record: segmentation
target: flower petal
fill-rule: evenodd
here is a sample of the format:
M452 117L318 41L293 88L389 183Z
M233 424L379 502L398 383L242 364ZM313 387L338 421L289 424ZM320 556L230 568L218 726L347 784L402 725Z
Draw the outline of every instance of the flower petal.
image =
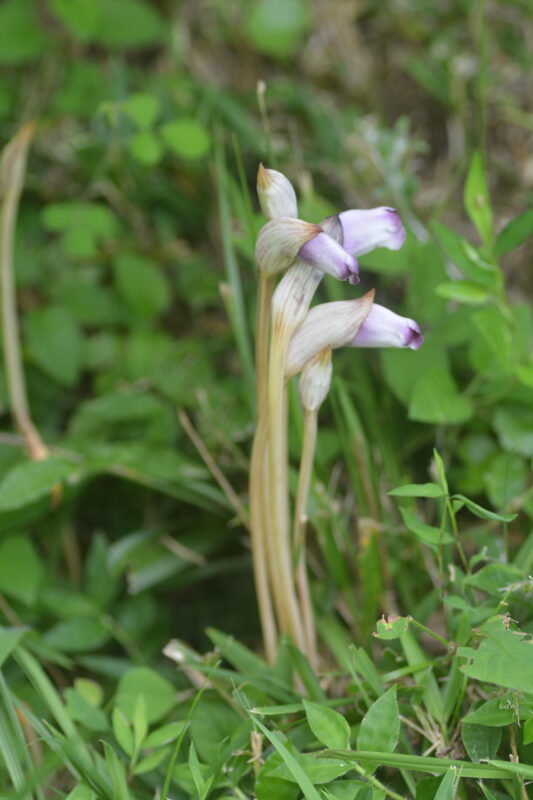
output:
M327 347L338 348L346 345L354 339L359 328L369 313L373 303L374 289L360 298L349 301L340 301L321 304L310 309L305 318L292 337L288 351L286 366L286 377L290 378L301 371L305 364L309 361L320 351Z
M418 324L414 320L400 316L380 305L374 304L366 318L355 335L349 343L349 346L370 348L383 347L419 349L424 340Z
M385 207L380 207L375 209L365 210L347 210L321 223L321 227L325 228L326 222L330 227L337 226L332 220L337 219L342 231L342 237L336 238L348 252L357 257L361 256L378 247L383 247L393 250L400 249L405 241L405 230L396 209Z
M258 168L257 181L257 191L261 208L266 217L270 219L281 217L298 217L297 200L294 188L284 174L276 170L264 168L261 163Z
M358 264L355 258L351 255L327 233L321 231L303 245L299 252L299 257L311 266L315 267L341 280L350 279L350 282L358 282Z
M265 224L260 231L256 242L255 257L258 269L268 274L278 273L289 268L296 259L302 246L323 231L319 226L295 218L279 217L272 220Z

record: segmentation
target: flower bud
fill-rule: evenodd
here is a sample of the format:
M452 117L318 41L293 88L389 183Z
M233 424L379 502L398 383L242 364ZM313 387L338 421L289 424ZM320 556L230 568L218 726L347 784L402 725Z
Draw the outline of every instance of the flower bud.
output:
M332 375L332 352L330 347L326 347L314 356L303 368L299 382L299 392L302 405L304 411L318 411L328 393L330 387Z
M348 344L349 346L370 348L385 347L419 349L424 340L418 324L414 320L400 316L380 305L374 304L368 315L355 335Z
M261 163L258 168L257 181L257 192L261 208L265 216L269 219L273 219L281 217L297 217L298 215L296 194L292 185L288 179L282 173L272 169L266 169Z
M267 274L272 274L287 270L296 259L302 247L311 239L321 232L321 228L317 225L294 218L281 217L272 220L264 225L259 234L256 242L255 255L256 263L259 270Z
M301 371L307 362L311 360L317 353L327 347L335 349L344 346L354 339L358 330L369 313L372 306L374 295L374 289L360 298L350 301L340 301L321 304L310 309L302 323L294 333L289 346L286 364L286 377L290 378Z
M357 257L361 256L378 247L383 247L393 250L400 249L405 241L405 230L396 210L387 206L368 210L348 210L328 218L321 223L321 227L336 239L347 252Z

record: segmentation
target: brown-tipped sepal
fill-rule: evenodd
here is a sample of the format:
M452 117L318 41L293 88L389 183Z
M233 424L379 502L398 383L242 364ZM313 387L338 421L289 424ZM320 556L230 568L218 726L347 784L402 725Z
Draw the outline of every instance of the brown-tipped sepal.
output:
M255 257L258 269L265 274L273 274L285 271L293 264L303 246L323 230L317 225L294 218L281 217L269 221L260 231L256 242Z
M302 323L295 332L291 340L286 361L286 377L289 378L299 373L305 365L309 361L324 348L329 347L333 349L345 346L354 339L360 327L368 315L372 307L374 295L373 289L359 299L350 301L339 301L317 305L310 310Z
M282 217L294 218L298 216L297 200L294 188L284 174L276 170L266 168L260 163L257 175L257 192L261 208L265 216L269 219L274 219Z

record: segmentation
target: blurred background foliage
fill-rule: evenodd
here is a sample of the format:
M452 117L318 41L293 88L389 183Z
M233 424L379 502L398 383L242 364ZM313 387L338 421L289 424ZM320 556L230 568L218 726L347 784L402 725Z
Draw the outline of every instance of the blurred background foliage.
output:
M378 251L362 259L362 291L376 286L379 302L418 320L427 339L421 351L342 352L335 357L337 380L324 410L311 517L315 589L325 616L339 612L361 643L382 611L408 608L424 622L439 602L427 535L386 494L398 482L427 480L433 446L444 456L450 487L499 512L520 514L508 527L459 511L467 556L495 562L524 543L532 518L533 390L531 283L533 212L533 103L530 78L533 55L533 12L527 0L407 0L384 2L373 0L3 0L0 6L0 137L5 143L28 118L38 120L18 222L15 266L26 376L33 418L53 455L44 462L29 463L20 439L11 427L4 371L0 375L2 433L0 437L0 611L5 623L31 625L34 651L62 667L116 679L132 664L162 663L161 646L171 635L205 647L203 629L209 622L257 646L258 632L245 530L178 421L177 408L186 409L209 452L243 499L253 426L251 358L255 287L252 241L262 222L253 192L258 161L286 172L299 191L301 217L315 221L344 207L397 206L410 233L401 252ZM321 299L353 297L353 288L327 280ZM421 503L418 509L425 523L436 524L434 509ZM531 600L523 599L526 630L533 630ZM296 403L292 445L297 452L300 434ZM527 576L532 560L529 555L520 563Z

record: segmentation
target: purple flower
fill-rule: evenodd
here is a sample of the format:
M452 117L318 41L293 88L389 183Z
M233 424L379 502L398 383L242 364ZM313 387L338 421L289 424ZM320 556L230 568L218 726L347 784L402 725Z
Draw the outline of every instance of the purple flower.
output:
M351 255L334 239L324 232L320 232L304 244L299 250L298 257L309 265L334 276L341 280L348 280L352 283L359 283L358 261Z
M384 347L419 349L424 340L418 324L414 320L400 316L388 309L378 304L374 304L355 336L348 344L348 346L369 348Z
M321 227L341 244L345 250L357 257L361 256L378 247L383 247L393 250L400 249L405 241L405 230L396 210L388 207L380 207L375 209L365 210L348 210L328 218L321 223Z

